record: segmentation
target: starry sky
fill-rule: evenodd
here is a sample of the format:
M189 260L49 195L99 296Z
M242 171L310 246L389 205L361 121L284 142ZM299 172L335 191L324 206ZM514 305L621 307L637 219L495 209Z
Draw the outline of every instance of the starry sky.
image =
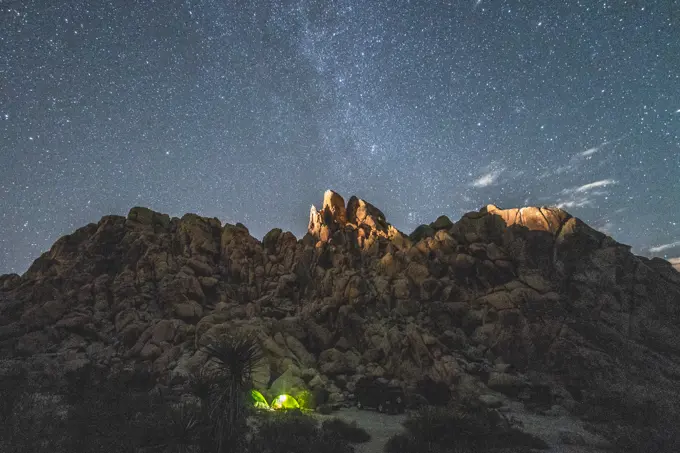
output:
M97 1L0 0L0 273L22 272L59 237L108 214L125 215L132 206L145 206L177 217L189 212L245 224L257 238L275 226L304 235L310 204L320 205L324 190L330 187L346 197L355 194L382 208L390 222L407 233L445 213L454 220L491 202L503 208L536 205L558 205L643 255L680 256L680 0L630 1L378 0L254 0L119 0Z

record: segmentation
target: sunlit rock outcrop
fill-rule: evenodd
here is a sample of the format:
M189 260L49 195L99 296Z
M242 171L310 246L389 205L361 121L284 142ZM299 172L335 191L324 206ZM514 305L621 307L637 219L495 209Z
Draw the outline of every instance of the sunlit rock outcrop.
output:
M669 260L669 261L674 268L678 271L680 272L680 258L673 258Z
M326 190L322 208L319 212L314 206L311 207L308 234L315 239L322 243L345 244L349 242L363 250L368 249L375 244L378 238L390 239L399 247L406 246L407 237L387 222L384 214L377 208L371 204L354 196L350 198L346 207L343 197L331 190Z

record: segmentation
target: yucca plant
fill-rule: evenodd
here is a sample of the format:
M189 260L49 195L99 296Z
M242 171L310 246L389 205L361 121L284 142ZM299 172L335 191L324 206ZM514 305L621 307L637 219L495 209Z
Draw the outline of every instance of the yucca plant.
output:
M156 452L169 453L196 453L200 451L202 429L199 408L192 404L182 403L176 407L170 406L162 406L160 412L151 416L147 422L147 432L144 453Z
M244 433L246 428L246 408L245 399L246 391L251 389L254 383L253 378L258 368L262 366L264 357L257 338L252 332L238 332L233 334L221 337L214 342L203 347L209 358L207 366L211 392L209 418L212 422L213 434L217 453L227 452L231 448L237 448L238 442L244 440L238 436Z

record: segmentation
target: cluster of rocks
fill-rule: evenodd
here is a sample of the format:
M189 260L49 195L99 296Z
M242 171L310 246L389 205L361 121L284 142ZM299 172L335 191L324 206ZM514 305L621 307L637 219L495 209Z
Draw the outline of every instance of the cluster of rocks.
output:
M306 390L326 390L332 404L351 400L356 381L366 375L414 389L425 379L497 406L499 395L568 408L602 388L626 386L630 381L652 388L678 389L680 378L680 276L667 261L637 257L626 247L557 208L529 208L502 210L492 205L465 215L456 223L443 216L407 236L389 224L380 209L354 196L346 203L338 193L327 191L321 209L311 208L308 233L301 239L275 228L258 241L240 224L232 225L191 214L176 219L144 208L132 208L127 217L107 216L60 239L22 275L0 275L0 360L19 360L57 379L90 365L112 368L136 367L154 376L163 387L180 389L206 364L207 356L200 347L230 332L255 333L267 359L255 377L262 389L277 393Z

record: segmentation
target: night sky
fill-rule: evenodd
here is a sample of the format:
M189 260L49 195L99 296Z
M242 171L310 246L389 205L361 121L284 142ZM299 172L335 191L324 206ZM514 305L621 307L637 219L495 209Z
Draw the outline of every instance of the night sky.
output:
M643 255L680 256L680 0L633 1L369 0L323 1L144 0L58 1L0 0L0 273L23 271L58 238L107 214L125 215L132 206L145 206L177 217L189 212L245 224L256 238L277 226L301 236L305 231L310 204L319 205L327 188L366 199L382 209L391 223L407 233L445 213L454 220L491 202L503 208L536 205L558 205Z

